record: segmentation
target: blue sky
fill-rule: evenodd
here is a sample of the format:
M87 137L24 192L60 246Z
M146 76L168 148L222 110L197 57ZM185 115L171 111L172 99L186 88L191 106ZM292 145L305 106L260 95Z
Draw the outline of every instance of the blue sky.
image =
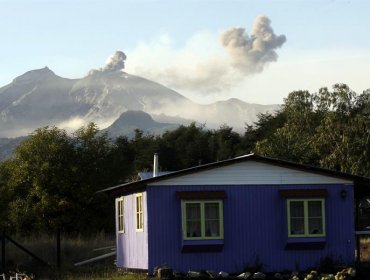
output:
M125 72L146 77L167 85L195 101L204 103L236 97L248 102L261 103L281 103L290 91L301 89L316 91L323 86L329 87L338 82L346 83L357 92L370 88L370 1L362 0L293 0L287 1L207 0L124 0L120 1L106 0L0 0L0 86L6 85L14 78L29 70L47 66L60 76L70 78L82 78L90 69L103 67L106 59L117 50L122 50L127 56ZM237 75L228 82L228 86L214 92L186 86L202 73L196 71L218 59L228 63L227 54L220 44L220 33L235 27L243 27L249 35L256 18L261 14L271 19L271 27L276 35L285 35L287 41L280 47L275 49L279 59L265 64L261 72L245 75ZM176 83L165 75L176 70ZM183 78L183 83L178 82Z

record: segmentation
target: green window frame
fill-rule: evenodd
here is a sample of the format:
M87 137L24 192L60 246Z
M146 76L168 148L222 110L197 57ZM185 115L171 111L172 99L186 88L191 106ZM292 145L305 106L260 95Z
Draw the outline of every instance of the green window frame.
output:
M117 227L118 233L123 233L125 232L125 228L124 211L124 197L121 197L117 199Z
M223 200L182 200L182 216L183 238L185 240L196 240L219 239L224 239L223 220Z
M136 212L136 231L139 232L145 231L144 230L144 222L143 203L143 194L141 193L137 193L135 197L136 206L135 204Z
M318 199L287 199L287 209L288 231L288 237L322 237L326 236L325 207L325 199Z

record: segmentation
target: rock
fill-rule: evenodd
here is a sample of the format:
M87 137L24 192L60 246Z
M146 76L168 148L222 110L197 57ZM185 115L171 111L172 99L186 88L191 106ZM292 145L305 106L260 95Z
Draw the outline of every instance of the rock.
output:
M164 268L159 268L158 271L158 278L161 279L168 280L173 278L173 270L171 268L163 267Z
M176 271L173 271L173 274L175 278L179 278L184 279L186 276L186 274Z
M200 272L192 271L188 271L187 275L189 276L187 277L194 278L200 277L201 273Z
M159 277L159 270L162 269L166 269L170 267L165 263L164 264L157 266L154 267L154 276Z
M312 271L303 279L306 280L319 280L317 271Z
M321 279L319 280L335 280L335 278L333 274L321 274L319 278Z
M260 272L255 272L257 273L254 273L252 277L253 279L257 279L264 280L266 277L266 275Z
M207 270L206 272L209 277L212 278L217 278L219 275L216 273L218 272L212 271Z
M219 276L223 278L227 278L229 275L229 273L222 271L220 271L219 274Z
M283 278L282 274L278 273L275 273L274 276L274 278L279 280L283 280Z
M346 268L339 272L335 275L335 280L345 280L353 278L356 276L356 272L355 269L351 268Z
M249 272L245 272L240 274L237 276L237 278L246 279L250 278L252 274Z

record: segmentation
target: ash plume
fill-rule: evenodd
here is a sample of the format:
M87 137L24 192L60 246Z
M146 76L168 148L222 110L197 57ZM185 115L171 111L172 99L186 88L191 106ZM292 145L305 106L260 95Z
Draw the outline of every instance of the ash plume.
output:
M286 39L285 35L281 35L277 36L274 32L271 26L271 21L265 16L258 16L254 22L250 36L247 34L244 28L238 27L232 28L223 32L220 38L221 43L228 53L230 57L232 66L247 75L262 72L266 63L277 61L278 56L275 50L280 47L285 43Z
M248 35L244 27L234 27L226 30L218 36L219 44L215 45L216 37L201 33L196 35L188 40L185 47L179 50L173 48L169 43L162 44L154 43L142 46L133 54L137 61L141 61L141 65L131 68L134 73L159 82L181 92L189 92L204 95L227 95L229 91L252 75L260 73L271 63L276 62L278 58L277 50L286 42L286 35L276 35L267 16L257 16ZM171 62L166 64L158 64L159 57L166 62ZM210 51L205 51L206 47Z
M98 75L105 72L118 72L124 69L125 67L125 61L127 57L124 52L120 51L117 51L108 58L104 67L97 69L92 69L88 72L86 76L89 76Z
M119 71L124 69L125 65L126 56L124 52L120 51L116 51L114 54L109 57L104 68L103 67L103 71Z

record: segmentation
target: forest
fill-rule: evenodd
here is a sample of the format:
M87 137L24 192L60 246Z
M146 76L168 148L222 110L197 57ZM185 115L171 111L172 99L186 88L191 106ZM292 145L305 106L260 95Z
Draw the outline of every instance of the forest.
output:
M152 171L153 153L159 153L159 163L161 171L173 171L251 153L317 166L361 176L370 177L370 89L358 94L344 84L336 84L330 89L321 87L316 94L301 90L292 92L284 99L284 103L278 111L259 115L256 123L246 126L243 134L236 132L226 124L217 129L206 129L205 125L197 125L193 123L159 135L150 135L137 130L132 140L122 137L110 140L93 122L70 134L56 127L45 127L37 129L17 147L11 158L0 164L0 226L3 231L11 230L19 234L61 232L68 235L83 234L87 235L101 230L114 232L113 199L104 193L95 194L99 190L137 179L138 171Z

